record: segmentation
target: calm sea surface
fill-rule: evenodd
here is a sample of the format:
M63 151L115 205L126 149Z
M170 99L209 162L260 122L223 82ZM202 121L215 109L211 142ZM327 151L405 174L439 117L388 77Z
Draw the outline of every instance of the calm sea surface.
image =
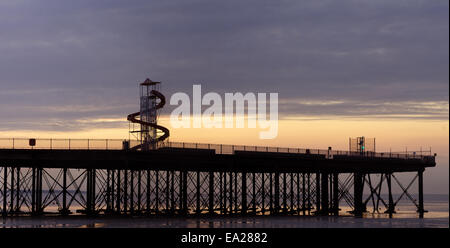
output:
M309 216L265 216L243 217L159 217L99 217L91 218L84 216L72 216L66 217L54 216L32 217L9 217L1 219L0 224L0 228L62 228L66 227L75 228L100 227L113 228L210 228L232 228L236 227L243 228L449 228L449 199L448 195L428 195L425 200L425 207L428 211L421 220L417 215L415 206L411 202L401 201L395 209L399 212L390 219L388 214L366 213L363 218L357 218L345 213L348 209L344 206L341 211L342 216L336 217L331 216L327 217Z

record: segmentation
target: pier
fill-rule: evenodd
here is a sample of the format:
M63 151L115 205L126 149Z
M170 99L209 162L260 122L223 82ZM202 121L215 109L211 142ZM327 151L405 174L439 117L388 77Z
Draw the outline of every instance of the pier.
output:
M16 139L0 139L0 211L3 216L56 214L61 215L83 214L88 215L279 215L339 215L340 204L345 204L352 209L351 213L358 217L367 211L395 214L395 206L401 198L410 200L421 217L425 211L423 196L423 173L426 168L435 166L435 154L358 152L312 149L182 143L164 141L159 143L157 148L144 151L126 149L141 141L106 140ZM407 185L397 179L396 175L412 171L415 175ZM392 188L394 184L399 185L403 192L398 199L393 199ZM410 192L417 192L418 199L414 199ZM411 187L417 179L417 187Z

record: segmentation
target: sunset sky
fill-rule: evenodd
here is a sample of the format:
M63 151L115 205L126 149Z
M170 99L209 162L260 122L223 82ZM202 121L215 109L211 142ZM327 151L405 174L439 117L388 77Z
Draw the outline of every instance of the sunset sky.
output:
M377 138L377 151L396 151L430 149L437 153L438 167L426 170L425 193L448 193L449 183L449 1L188 1L76 1L0 0L0 137L83 138L128 138L127 114L139 111L138 84L147 78L163 82L161 89L168 99L176 92L192 93L192 84L201 84L204 92L216 92L222 95L227 92L279 92L279 120L278 137L272 140L259 140L257 129L172 129L167 118L174 106L166 106L161 113L160 123L171 129L170 141L297 147L348 150L348 137L364 136Z

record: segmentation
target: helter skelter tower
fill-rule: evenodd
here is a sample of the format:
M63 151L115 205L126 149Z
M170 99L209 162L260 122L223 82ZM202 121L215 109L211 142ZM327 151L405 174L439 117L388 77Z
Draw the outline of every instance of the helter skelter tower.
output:
M147 78L144 82L140 84L140 112L132 113L126 119L132 123L132 129L130 126L130 133L138 138L139 144L129 149L135 150L140 150L144 151L158 148L158 143L168 138L170 134L168 129L157 124L158 115L159 110L165 105L165 96L158 91L162 82L154 82ZM134 124L139 124L139 129L135 128Z

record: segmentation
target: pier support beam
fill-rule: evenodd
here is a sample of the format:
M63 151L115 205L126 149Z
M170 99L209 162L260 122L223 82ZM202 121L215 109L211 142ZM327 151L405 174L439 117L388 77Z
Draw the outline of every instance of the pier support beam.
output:
M111 213L114 212L115 207L114 203L115 205L115 170L111 170L111 181L110 192L111 196L110 207L110 211Z
M151 205L150 196L151 198L151 172L150 170L146 170L146 176L147 180L146 185L146 213L148 214L150 213Z
M18 214L21 211L20 200L21 191L20 190L21 181L20 172L21 168L19 166L16 171L17 175L16 188L16 208L15 210Z
M336 215L340 214L339 213L339 175L338 173L334 173L333 176L333 213Z
M316 173L316 191L315 189L316 197L316 213L319 214L321 209L320 203L321 201L321 190L320 188L321 184L320 177L320 173Z
M274 192L274 212L275 214L279 213L280 207L280 190L279 173L275 171L274 176L275 177L274 180L275 187Z
M329 209L329 200L328 183L329 177L327 172L323 172L321 175L321 209L320 214L324 215L328 215Z
M355 172L354 175L354 215L357 216L362 216L362 214L365 210L363 200L363 193L364 179L364 175L360 172Z
M120 200L121 196L120 191L121 187L120 170L117 170L117 182L116 191L117 189L116 194L116 209L117 213L120 213L121 211Z
M222 209L224 214L227 214L227 173L225 172L222 173L222 177L223 179L222 182L222 201Z
M111 212L111 183L110 185L111 179L111 170L108 169L107 172L106 190L106 212L109 213Z
M261 211L262 215L265 215L265 207L266 209L265 200L265 196L266 192L264 191L266 191L265 186L265 174L263 173L261 173Z
M160 208L159 201L160 203L159 196L159 172L157 169L155 172L155 212L158 213L159 213L159 206Z
M419 201L418 208L417 212L419 213L419 217L422 218L423 218L424 213L426 212L424 209L423 189L423 175L424 169L422 169L418 171L418 189Z
M32 214L35 214L36 212L36 173L37 175L36 170L37 170L34 166L32 169L31 175L32 179L31 192L31 209Z
M247 180L247 174L246 172L242 172L242 187L241 191L242 195L242 201L241 212L243 215L247 214L247 183L246 178Z
M151 186L150 183L151 183L150 170L147 170L146 172L147 176L147 180L146 191L147 196L145 200L146 200L146 204L145 211L148 215L150 212L150 189L151 191L150 186Z
M141 212L141 207L142 203L141 205L142 197L141 190L142 184L141 186L142 179L141 170L138 170L138 179L137 188L138 186L137 192L138 190L137 195L137 210L140 215Z
M257 213L256 208L256 176L254 172L252 174L252 213L255 214Z
M306 215L307 206L306 205L306 177L305 173L302 173L302 207L303 215ZM309 188L309 185L308 186Z
M183 201L182 207L183 209L183 214L188 214L188 191L187 187L188 183L187 180L187 176L188 172L183 170L182 175L183 181L182 179L183 191L182 195Z
M169 213L170 207L170 177L169 170L167 170L165 171L166 175L165 196L166 203L165 205L165 209L166 213ZM199 173L198 171L198 177L199 175L200 171Z
M14 171L15 173L14 167L11 167L11 173L10 171L11 176L10 187L10 213L13 213L14 211L14 186L15 176ZM19 169L18 167L17 169Z
M209 172L209 214L214 214L214 180L214 172Z
M181 171L179 171L178 176L178 210L177 208L178 213L184 214L183 201L183 172Z
M287 188L286 173L283 173L283 201L282 212L285 213L287 212Z
M201 208L200 203L201 205L201 198L200 200L201 194L200 189L201 191L200 178L200 171L197 171L196 174L196 214L200 214L201 212Z
M92 197L92 214L95 214L96 204L96 169L93 169L92 172L92 193L91 191Z
M91 169L88 169L86 173L87 173L86 186L86 212L88 215L91 214L91 180Z
M3 168L3 201L2 213L3 217L6 217L7 215L7 168L6 166L4 167Z
M175 171L171 170L170 173L170 213L173 214L174 214L175 210L175 191L174 179Z
M395 214L395 207L392 194L392 173L388 173L387 175L386 173L386 179L388 187L388 199L389 197L388 205L388 209L384 212L390 214L391 217L394 212Z
M42 204L42 168L34 168L33 178L34 182L32 193L34 196L34 204L32 204L34 207L34 211L32 211L34 215L38 215L43 213Z
M235 183L234 192L234 203L235 213L237 213L239 208L238 197L238 174L237 172L233 174L235 175L234 179L234 185Z
M86 209L86 213L89 215L94 215L95 213L95 184L96 174L95 169L88 169L87 172L87 196Z
M128 198L129 200L128 193L128 169L125 169L124 172L124 179L123 188L124 186L123 193L123 213L126 215L128 212ZM127 164L128 166L128 163Z
M296 209L296 213L299 214L301 208L300 197L301 197L300 190L300 173L297 173L297 198Z
M133 215L134 213L134 181L134 176L135 172L134 170L130 170L130 202L130 214Z
M67 192L68 194L67 187L67 168L63 168L63 186L62 188L63 192L62 191L63 199L63 207L60 212L63 215L68 215L70 212L67 205Z
M229 213L232 214L233 212L233 172L230 172L229 175L229 186L230 184L229 191Z
M273 214L273 180L272 173L269 173L269 208L270 214Z

